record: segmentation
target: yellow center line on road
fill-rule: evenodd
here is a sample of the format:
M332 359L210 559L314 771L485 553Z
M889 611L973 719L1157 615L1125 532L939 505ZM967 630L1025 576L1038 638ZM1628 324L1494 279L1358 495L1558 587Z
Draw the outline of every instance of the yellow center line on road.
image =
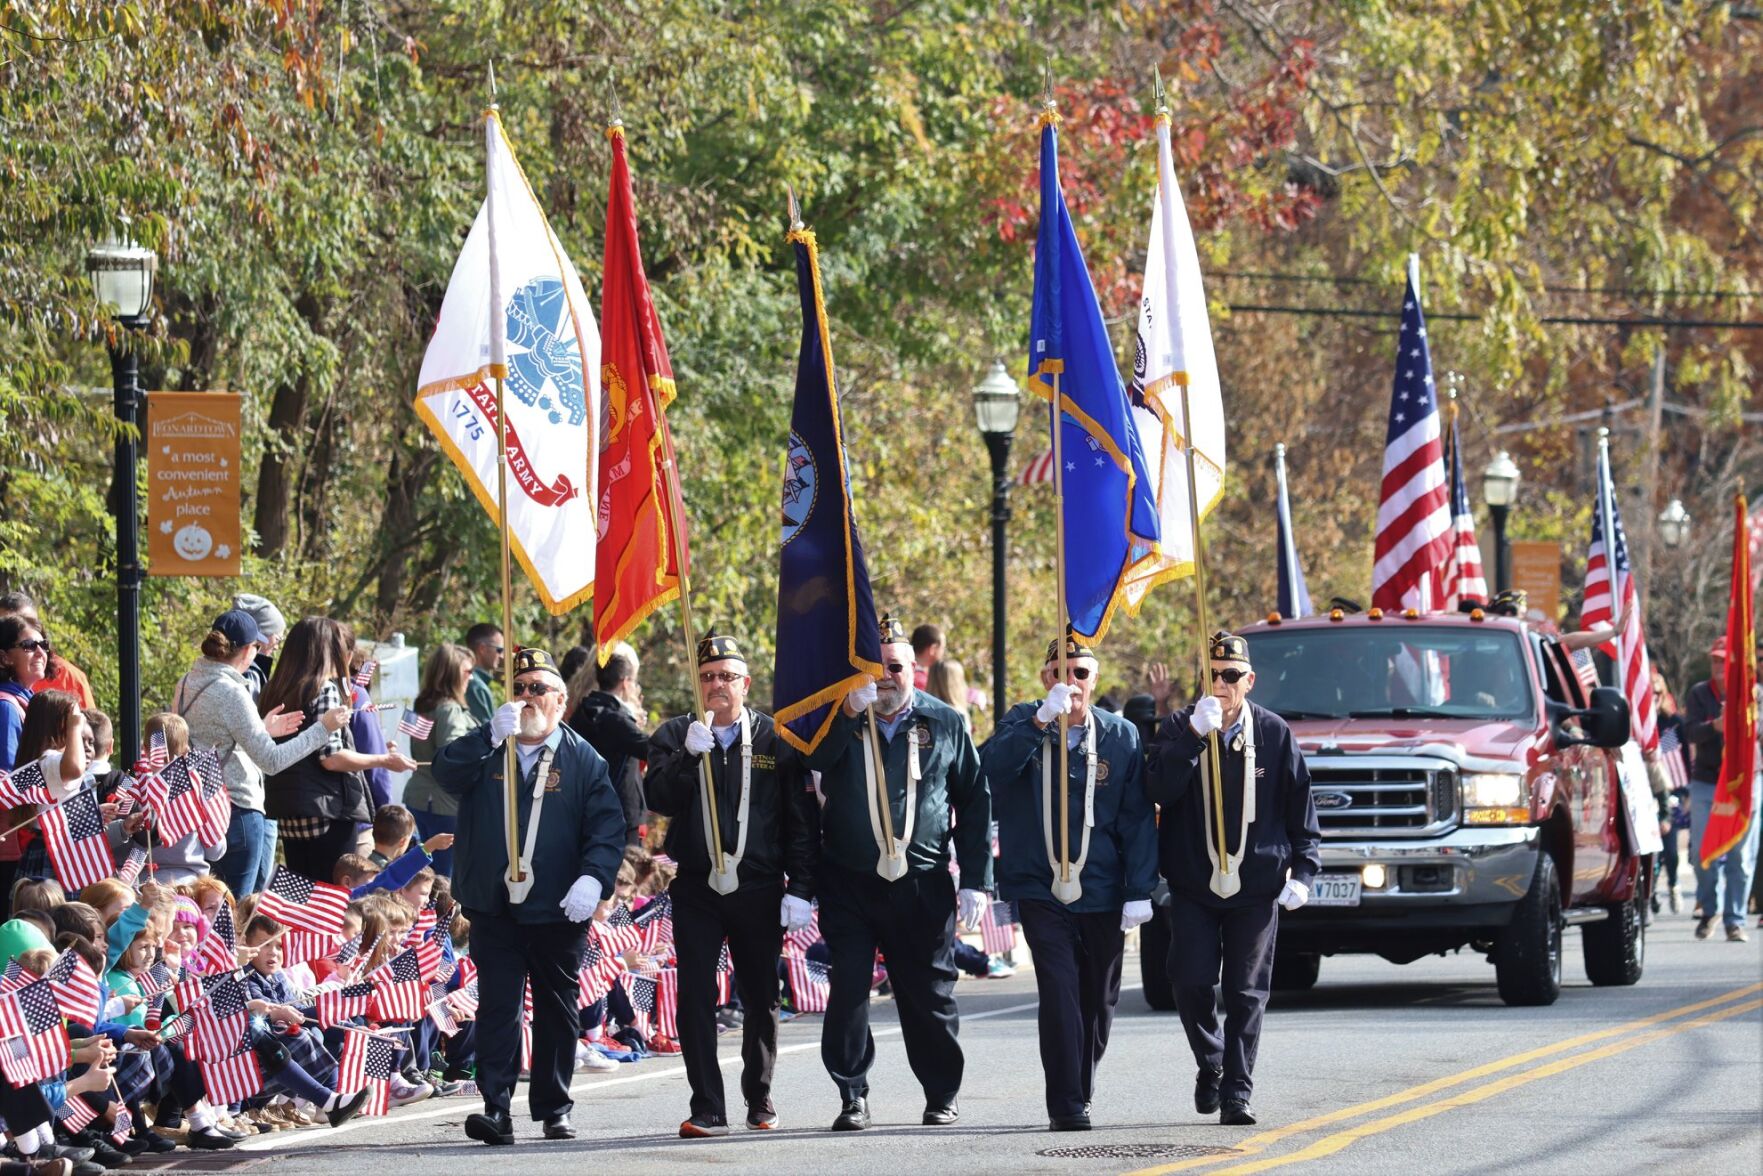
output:
M1129 1176L1165 1176L1170 1173L1217 1166L1266 1151L1272 1145L1290 1137L1364 1115L1413 1102L1451 1088L1589 1044L1621 1036L1763 992L1763 982L1740 988L1722 995L1499 1059L1375 1099L1246 1137L1235 1154L1197 1158L1132 1172Z
M1435 1103L1417 1107L1331 1134L1297 1151L1244 1164L1217 1169L1213 1176L1245 1176L1292 1164L1303 1163L1336 1154L1361 1139L1489 1099L1535 1081L1631 1050L1655 1041L1763 1008L1763 1000L1754 1000L1684 1022L1626 1038L1594 1050L1564 1058L1483 1085Z

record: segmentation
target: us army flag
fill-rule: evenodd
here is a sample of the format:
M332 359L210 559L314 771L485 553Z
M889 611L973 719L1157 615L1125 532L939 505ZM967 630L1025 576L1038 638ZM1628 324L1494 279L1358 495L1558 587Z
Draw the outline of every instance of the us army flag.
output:
M1152 586L1193 573L1193 534L1185 461L1181 390L1187 388L1196 463L1196 481L1201 520L1208 516L1222 496L1225 467L1225 428L1221 392L1197 250L1174 169L1167 109L1158 111L1159 183L1153 210L1130 398L1134 425L1143 448L1160 519L1160 558L1135 564L1123 586L1124 603L1135 612Z
M600 339L580 278L539 207L494 109L485 115L489 188L451 277L434 334L422 363L415 407L491 517L499 522L495 376L504 376L507 418L507 506L512 550L550 613L561 613L592 596L595 574L595 505L600 407Z

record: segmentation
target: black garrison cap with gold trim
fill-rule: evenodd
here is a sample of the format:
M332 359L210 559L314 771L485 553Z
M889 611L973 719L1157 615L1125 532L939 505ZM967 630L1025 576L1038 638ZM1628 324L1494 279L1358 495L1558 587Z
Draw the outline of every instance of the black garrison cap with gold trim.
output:
M557 665L548 652L541 648L533 647L520 647L514 655L513 669L516 676L532 672L547 672L561 679L562 675Z
M1094 659L1096 655L1092 649L1078 640L1075 635L1068 632L1065 638L1066 658L1070 660L1081 658L1089 658ZM1045 664L1055 663L1059 656L1059 640L1055 639L1047 645Z
M1210 640L1209 657L1211 661L1234 661L1249 664L1250 660L1247 642L1243 637L1221 630L1214 634Z
M881 617L879 623L880 642L884 645L893 644L909 644L910 642L906 629L902 622L888 614Z
M735 639L727 635L711 634L700 639L697 646L697 664L701 666L710 662L725 660L739 661L744 665L746 660Z

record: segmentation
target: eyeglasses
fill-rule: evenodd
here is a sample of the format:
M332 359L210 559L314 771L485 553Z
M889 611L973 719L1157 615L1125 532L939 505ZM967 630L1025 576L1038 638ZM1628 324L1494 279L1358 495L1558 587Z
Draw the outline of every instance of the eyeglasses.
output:
M516 697L527 695L537 698L552 692L561 692L562 688L550 683L542 682L514 682L511 693Z
M1246 677L1251 672L1232 668L1230 669L1214 669L1210 671L1212 680L1217 681L1221 679L1226 683L1234 685Z
M900 674L905 672L908 667L905 663L891 661L884 664L886 671L891 674Z
M1092 675L1092 671L1089 667L1079 666L1068 666L1067 671L1069 676L1078 681L1084 681L1089 679Z
M31 639L26 639L17 642L12 648L24 650L28 652L50 652L50 645L47 640Z
M742 679L745 675L729 671L713 671L699 673L699 682L705 685L724 684L731 684Z

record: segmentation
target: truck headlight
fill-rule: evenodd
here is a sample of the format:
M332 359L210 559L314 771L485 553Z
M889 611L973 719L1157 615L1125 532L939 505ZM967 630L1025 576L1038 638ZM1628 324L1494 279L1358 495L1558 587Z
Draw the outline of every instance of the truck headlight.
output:
M1464 774L1461 779L1465 823L1474 825L1519 824L1527 823L1530 817L1528 798L1525 793L1523 777L1518 773L1487 772Z

